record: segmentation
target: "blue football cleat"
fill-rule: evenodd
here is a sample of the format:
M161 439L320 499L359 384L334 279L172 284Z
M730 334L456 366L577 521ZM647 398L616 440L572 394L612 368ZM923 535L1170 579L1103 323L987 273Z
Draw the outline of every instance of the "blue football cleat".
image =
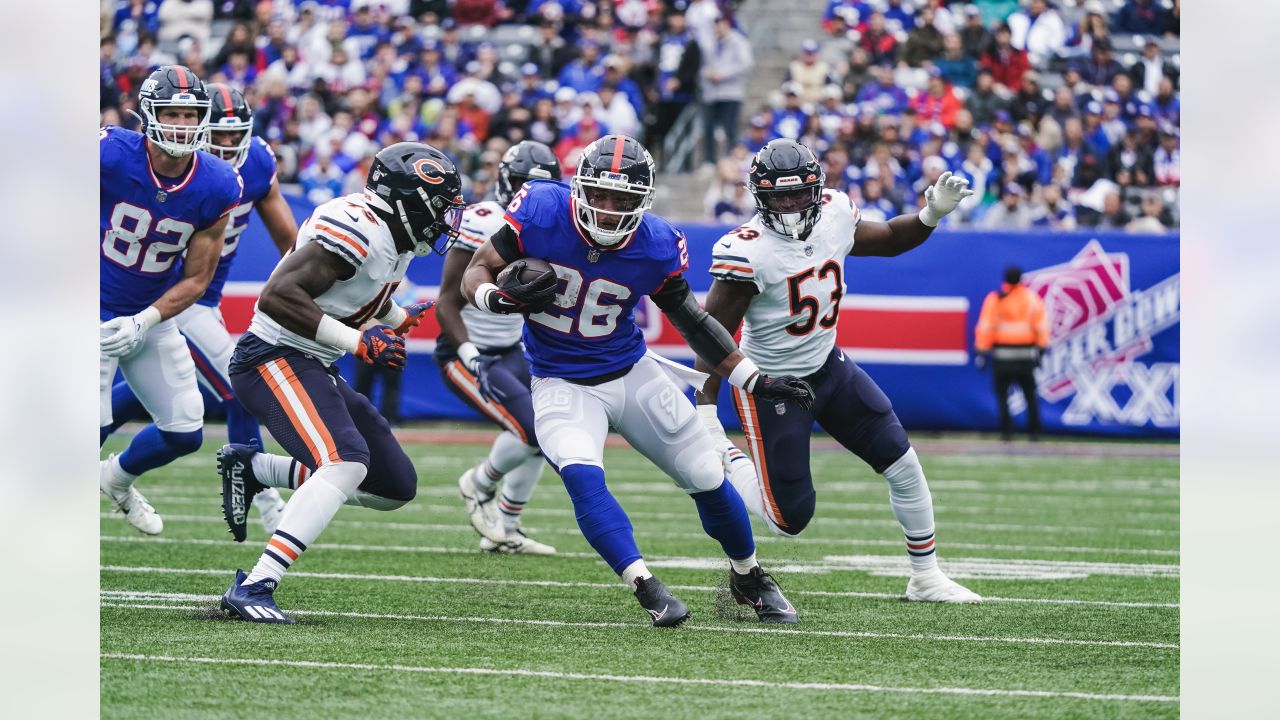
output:
M229 615L246 621L266 623L293 623L294 619L281 611L272 597L278 583L272 579L246 585L242 584L247 576L242 570L237 570L234 583L224 594L220 602L221 609Z

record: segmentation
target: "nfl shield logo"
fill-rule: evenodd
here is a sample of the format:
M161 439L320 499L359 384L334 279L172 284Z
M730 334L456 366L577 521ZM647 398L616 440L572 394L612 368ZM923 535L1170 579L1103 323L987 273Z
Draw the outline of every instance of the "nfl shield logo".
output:
M812 257L814 250L812 245L806 245L804 249L804 254L808 257Z
M786 412L786 406L784 402L777 402L775 405L775 411L777 415L784 415Z
M596 248L591 248L588 253L588 258L589 262L594 263L598 261L600 257L600 253Z
M167 192L164 190L159 190L156 194L157 201L161 202L165 202L167 198Z

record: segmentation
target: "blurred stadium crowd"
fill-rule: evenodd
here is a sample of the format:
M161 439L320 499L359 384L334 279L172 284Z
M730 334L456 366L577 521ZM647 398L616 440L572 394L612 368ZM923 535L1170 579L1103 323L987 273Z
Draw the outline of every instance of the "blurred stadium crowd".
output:
M954 226L1067 229L1093 227L1159 232L1177 226L1179 171L1179 2L1170 0L829 0L811 37L795 49L785 80L760 107L743 107L755 59L738 2L703 0L102 0L101 123L134 127L137 86L156 65L180 61L208 82L226 82L244 90L255 112L255 133L270 142L280 160L280 178L316 203L363 186L367 166L378 147L409 138L428 142L451 154L466 173L469 201L489 193L502 152L511 143L529 137L549 144L568 169L586 144L611 131L640 137L667 169L697 172L707 181L706 218L736 224L751 216L754 207L742 181L752 153L770 139L787 135L809 145L825 163L828 185L849 192L869 218L913 211L923 189L946 169L965 175L978 193L946 222ZM683 112L699 134L701 165L668 163L663 141ZM754 9L758 23L787 4L764 2Z

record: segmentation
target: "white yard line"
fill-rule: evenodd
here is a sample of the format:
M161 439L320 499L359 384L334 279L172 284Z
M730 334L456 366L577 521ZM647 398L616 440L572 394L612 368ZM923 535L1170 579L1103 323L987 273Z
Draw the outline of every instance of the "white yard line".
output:
M1000 637L913 634L864 631L810 630L774 627L744 627L685 625L690 631L735 634L779 634L797 636L850 638L880 640L912 640L942 642L961 642L1120 647L1174 650L1179 648L1178 644L1133 641L1047 638ZM498 617L436 615L418 615L310 610L286 610L291 614L305 616L389 620L413 622L434 622L495 624L554 627L636 630L648 628L645 624L633 623L521 619ZM190 604L183 605L125 602L100 602L105 607L158 610L188 610L196 608Z
M939 687L923 688L895 687L863 684L780 682L745 679L727 679L579 673L529 670L518 668L440 667L415 666L396 664L377 664L246 658L185 657L120 653L100 653L102 659L129 660L141 662L292 667L296 668L387 671L434 674L540 678L554 680L731 687L839 692L895 693L913 695L942 695L1071 699L1102 701L1179 703L1178 696L1106 694L1071 691L1015 690L984 688Z
M408 582L441 584L610 589L615 591L622 586L618 583L607 583L575 581L531 580L362 574L290 571L290 577L308 577L322 579L357 580L381 582ZM991 603L1071 605L1114 607L1177 609L1180 604L1130 601L1110 601L1057 598L1016 598L984 596L984 601ZM100 569L104 571L143 574L203 575L232 577L230 571L225 569L206 569L134 566L103 565ZM789 590L788 594L798 596L832 597L901 600L902 594L847 591L815 591ZM669 585L670 589L706 592L718 591L717 587L694 585Z

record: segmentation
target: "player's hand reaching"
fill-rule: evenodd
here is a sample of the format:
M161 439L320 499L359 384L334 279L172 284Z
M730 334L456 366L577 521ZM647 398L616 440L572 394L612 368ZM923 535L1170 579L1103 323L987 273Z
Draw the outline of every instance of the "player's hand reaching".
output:
M395 333L393 329L386 325L377 325L368 328L363 332L355 353L356 357L369 364L383 366L395 369L403 369L406 362L406 353L404 339Z
M787 401L796 403L805 410L812 408L815 398L812 388L807 382L795 376L785 375L774 377L760 374L749 391L759 399L772 402Z
M160 318L159 312L152 306L133 316L113 318L100 325L100 352L107 357L121 357L127 355L137 348L144 338L147 332Z
M497 355L487 354L479 354L469 363L469 368L476 378L479 391L483 398L499 404L505 401L507 394L496 385L491 370L494 364L501 358Z
M973 195L974 191L968 188L969 181L965 178L948 171L942 173L936 182L925 190L925 206L921 211L919 217L924 224L935 228L942 218L956 209L961 200Z
M529 282L523 282L521 278L527 262L523 259L518 259L506 268L498 277L497 290L489 295L488 301L491 311L502 313L535 313L543 311L554 302L558 285L558 277L553 273L545 273Z
M434 299L402 306L406 313L406 317L394 330L395 334L401 337L406 337L410 331L421 323L426 314L435 304Z

